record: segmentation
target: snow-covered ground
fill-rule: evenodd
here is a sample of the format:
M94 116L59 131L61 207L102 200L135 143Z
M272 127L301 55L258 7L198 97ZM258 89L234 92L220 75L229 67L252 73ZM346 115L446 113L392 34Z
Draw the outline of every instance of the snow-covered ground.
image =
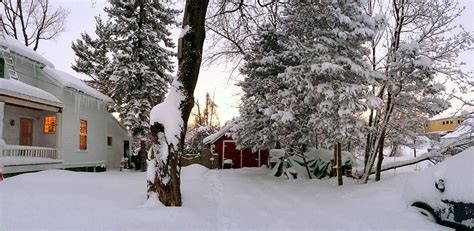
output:
M349 179L345 179L345 185L341 187L336 186L334 180L287 180L269 176L270 169L208 170L196 164L183 169L182 180L182 188L184 204L182 208L143 207L146 195L145 173L130 172L81 173L58 170L52 170L15 176L0 183L0 230L32 229L63 230L77 229L86 230L168 230L172 229L187 230L203 229L220 230L309 230L322 229L355 230L444 230L447 229L430 222L405 203L402 196L406 181L413 173L405 173L387 177L382 182L360 185Z

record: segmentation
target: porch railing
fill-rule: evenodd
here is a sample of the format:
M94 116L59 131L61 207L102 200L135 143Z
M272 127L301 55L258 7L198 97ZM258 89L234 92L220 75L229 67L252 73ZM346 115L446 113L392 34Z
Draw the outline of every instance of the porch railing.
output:
M30 146L12 145L7 145L3 147L0 147L3 151L1 153L3 157L28 157L45 158L58 159L57 149L53 148L43 147Z

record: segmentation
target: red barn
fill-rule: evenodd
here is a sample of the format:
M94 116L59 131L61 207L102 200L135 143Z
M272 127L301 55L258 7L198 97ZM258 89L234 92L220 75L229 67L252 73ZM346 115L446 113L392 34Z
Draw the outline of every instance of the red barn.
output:
M224 127L218 132L207 137L203 141L204 143L210 151L219 155L219 164L220 168L224 168L224 163L229 163L231 159L232 168L253 167L259 167L263 165L268 165L268 158L269 154L267 150L260 150L253 152L248 148L241 150L237 149L236 143L228 133L232 126L229 125Z

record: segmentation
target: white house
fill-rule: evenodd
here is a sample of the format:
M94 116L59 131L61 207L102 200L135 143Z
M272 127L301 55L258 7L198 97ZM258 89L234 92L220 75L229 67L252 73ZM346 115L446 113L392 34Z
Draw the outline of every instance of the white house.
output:
M11 173L33 171L54 168L76 169L81 168L85 170L95 171L97 167L118 168L122 157L130 152L130 135L111 114L107 111L107 107L113 102L110 98L89 87L82 81L64 72L55 69L54 65L34 51L13 38L0 34L0 161L4 166L4 173Z

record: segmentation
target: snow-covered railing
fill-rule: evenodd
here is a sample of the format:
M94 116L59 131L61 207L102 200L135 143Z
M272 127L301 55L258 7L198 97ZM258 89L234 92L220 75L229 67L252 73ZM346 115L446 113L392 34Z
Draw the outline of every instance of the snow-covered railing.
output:
M11 145L7 145L2 148L2 157L28 157L45 158L58 159L57 151L58 150L54 148L42 147L31 146Z

